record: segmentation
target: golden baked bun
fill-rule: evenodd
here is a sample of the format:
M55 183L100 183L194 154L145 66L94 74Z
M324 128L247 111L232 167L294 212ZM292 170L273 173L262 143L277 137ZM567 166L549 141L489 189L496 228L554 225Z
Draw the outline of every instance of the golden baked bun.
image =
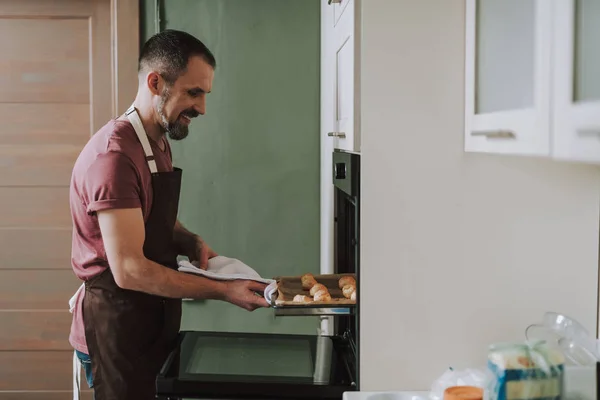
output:
M308 303L312 301L312 299L308 296L302 295L298 294L300 295L296 295L293 299L293 302L304 303Z
M342 288L342 292L345 298L350 298L353 292L354 293L356 289L356 287L352 285L351 285L347 285Z
M302 287L306 290L308 290L312 288L317 282L312 274L308 273L301 277Z
M338 284L339 282L339 288L341 289L345 286L349 285L356 286L356 282L354 278L351 276L345 276L341 278L340 278Z
M326 290L319 290L321 291L317 291L314 295L314 301L331 301L331 297L330 293Z
M353 291L350 297L350 300L355 301L356 301L356 291Z
M313 296L319 291L323 290L327 292L328 292L328 289L323 284L317 283L310 289L310 295Z

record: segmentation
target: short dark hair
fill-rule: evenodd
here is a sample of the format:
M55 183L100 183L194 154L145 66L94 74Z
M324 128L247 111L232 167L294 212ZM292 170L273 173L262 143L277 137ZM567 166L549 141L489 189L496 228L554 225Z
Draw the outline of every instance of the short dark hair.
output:
M204 43L192 35L188 33L176 30L165 30L154 35L144 43L141 50L138 65L138 72L143 70L150 69L157 71L169 84L173 84L181 74L185 73L190 58L194 56L201 56L213 69L216 68L216 61L214 56Z

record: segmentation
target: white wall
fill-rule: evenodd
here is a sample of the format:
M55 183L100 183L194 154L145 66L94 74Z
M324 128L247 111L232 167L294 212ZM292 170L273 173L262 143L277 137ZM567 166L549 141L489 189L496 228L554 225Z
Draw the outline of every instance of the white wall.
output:
M550 161L463 153L463 113L464 1L457 0L363 0L362 74L362 164L363 172L361 286L361 390L426 389L448 367L484 366L487 347L492 342L523 339L525 326L539 319L546 309L570 314L595 333L597 316L599 194L600 170L593 166L569 165Z

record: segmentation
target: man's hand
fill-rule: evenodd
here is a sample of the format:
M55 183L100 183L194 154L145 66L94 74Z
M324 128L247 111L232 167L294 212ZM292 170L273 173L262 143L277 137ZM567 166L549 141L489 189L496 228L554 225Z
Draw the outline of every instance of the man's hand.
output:
M226 282L227 287L224 300L232 304L236 305L249 311L253 311L258 308L265 307L270 307L263 295L265 289L267 285L262 283L250 280L233 280Z
M201 237L197 237L194 247L189 252L187 256L192 263L201 269L206 270L208 266L208 260L219 255L211 249Z
M189 261L201 269L206 270L208 266L208 260L219 255L211 249L201 237L189 231L177 220L174 229L174 240L179 250L179 254L188 257Z

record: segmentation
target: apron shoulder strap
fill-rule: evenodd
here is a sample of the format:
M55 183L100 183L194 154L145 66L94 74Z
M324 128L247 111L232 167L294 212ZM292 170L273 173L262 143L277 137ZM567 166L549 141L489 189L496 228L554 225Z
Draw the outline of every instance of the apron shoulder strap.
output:
M158 171L154 155L152 151L150 143L140 118L133 104L126 112L127 117L132 124L138 138L143 147L147 162L151 173L155 173Z

